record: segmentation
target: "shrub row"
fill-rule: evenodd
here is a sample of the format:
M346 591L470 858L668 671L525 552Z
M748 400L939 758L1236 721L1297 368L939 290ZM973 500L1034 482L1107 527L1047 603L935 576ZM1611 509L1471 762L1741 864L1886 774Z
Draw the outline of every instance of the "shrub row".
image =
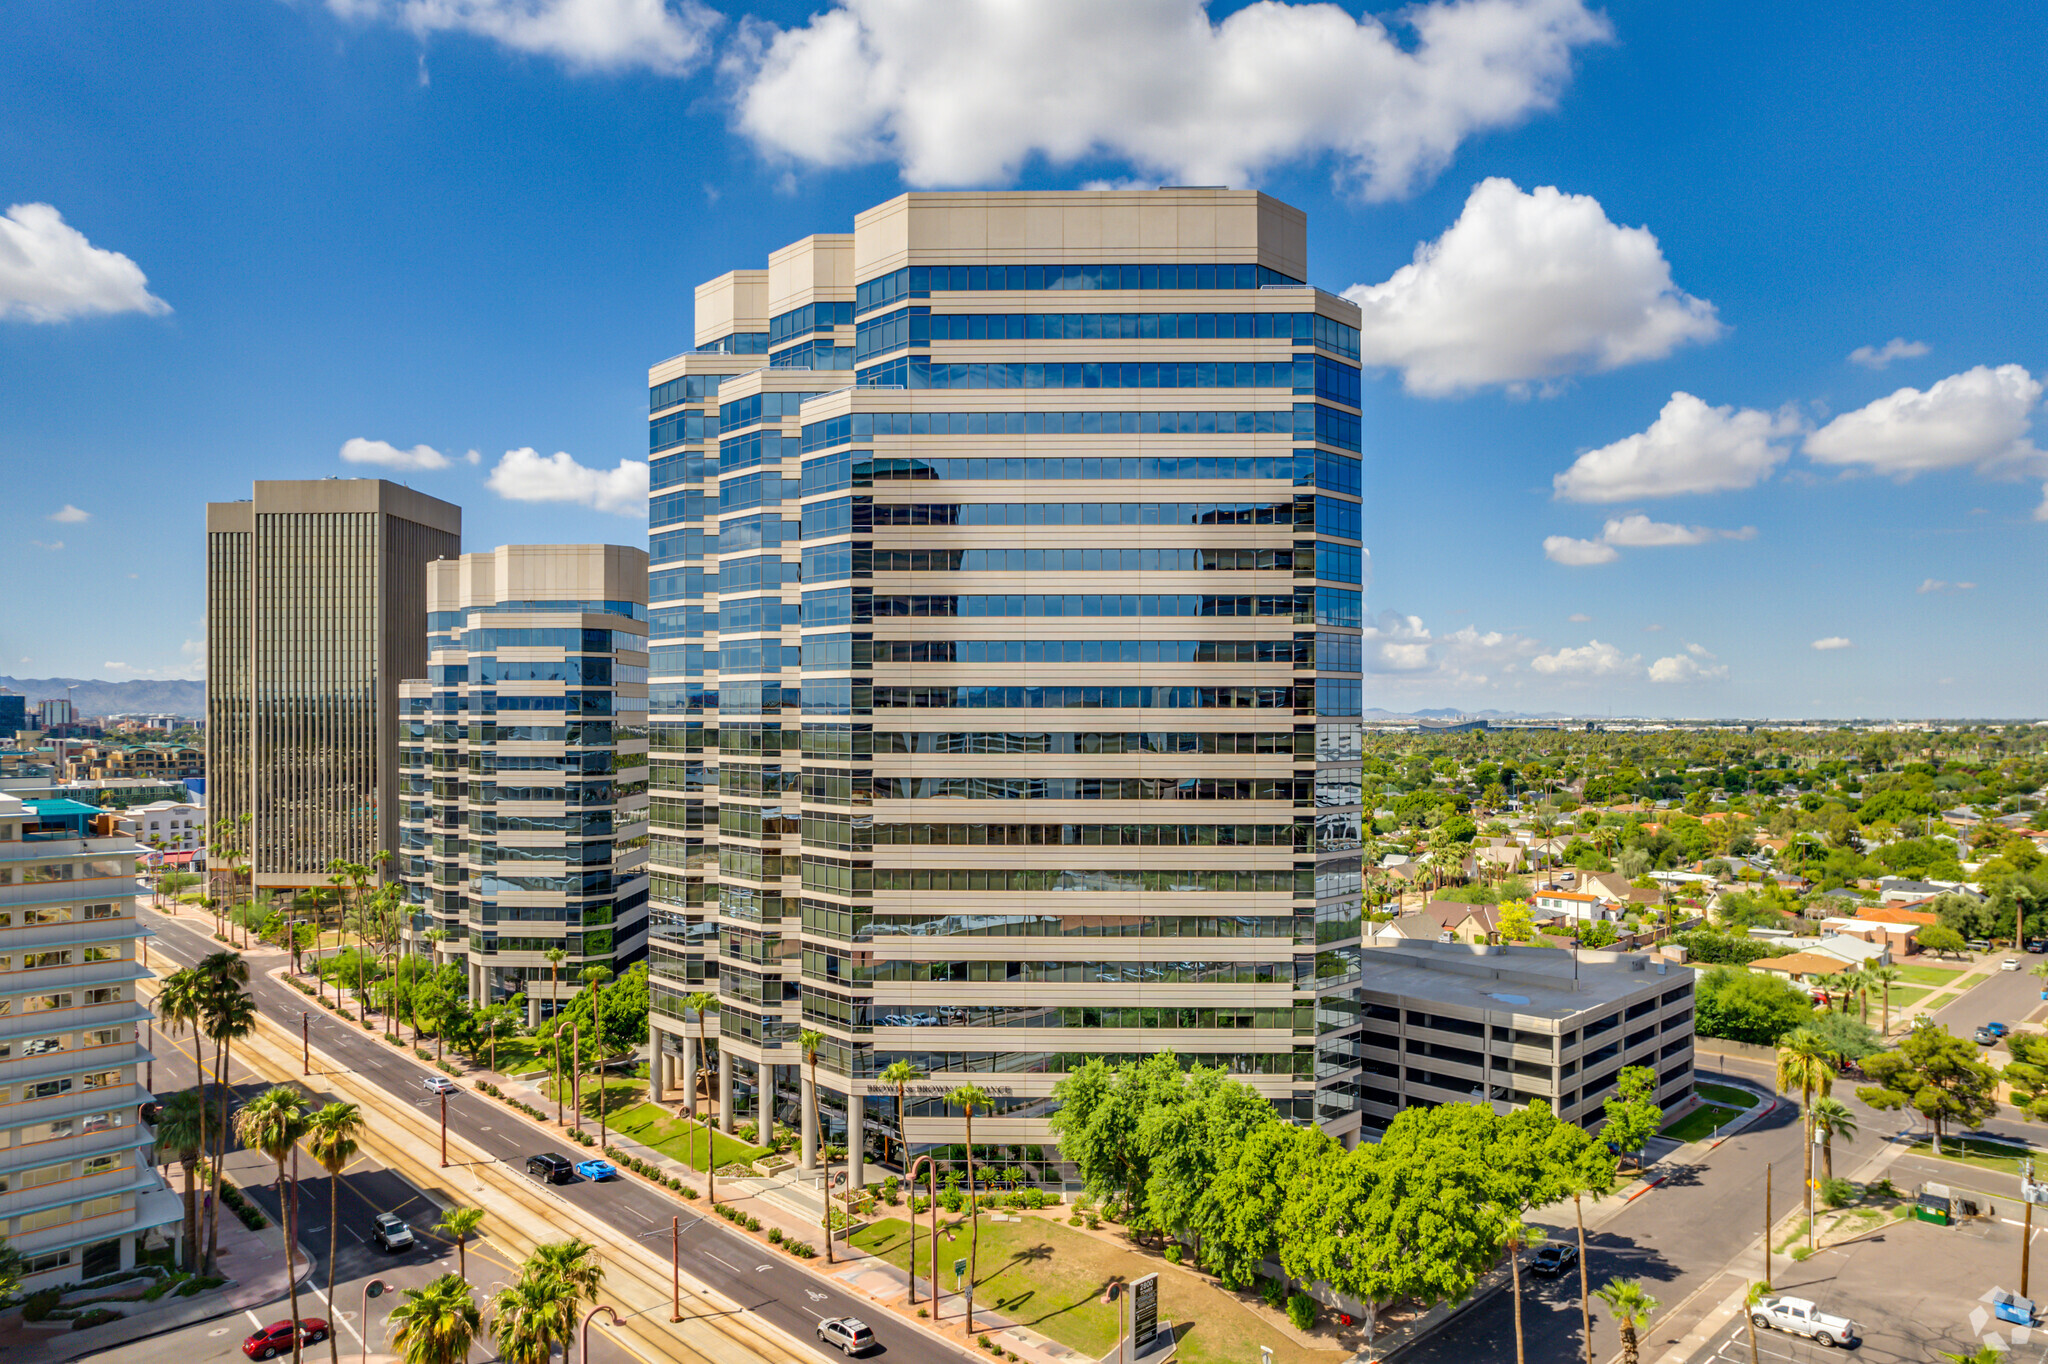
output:
M456 1078L461 1078L463 1073L459 1068L445 1061L439 1061L435 1063L438 1069L450 1076Z
M679 1176L666 1175L655 1165L634 1156L618 1148L607 1146L603 1149L605 1156L618 1166L680 1194L686 1199L694 1199L698 1196L695 1189L684 1183Z
M719 1203L712 1203L712 1210L725 1219L749 1231L759 1231L762 1225L756 1218L730 1205Z

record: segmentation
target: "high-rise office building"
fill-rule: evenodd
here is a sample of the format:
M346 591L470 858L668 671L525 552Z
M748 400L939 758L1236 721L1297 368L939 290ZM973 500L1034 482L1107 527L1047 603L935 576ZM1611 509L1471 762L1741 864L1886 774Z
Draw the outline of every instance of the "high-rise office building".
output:
M697 290L696 349L650 368L654 1017L664 1086L681 1081L697 1036L683 997L715 980L720 1113L801 1113L800 1028L821 1029L827 1141L843 1141L854 1112L853 1162L958 1145L963 1125L942 1094L970 1080L993 1098L973 1123L987 1159L1059 1178L1046 1119L1056 1081L1092 1057L1126 1060L1164 1051L1230 1069L1291 1118L1357 1134L1360 835L1360 380L1356 307L1307 284L1305 215L1257 192L1170 188L1154 192L916 193L860 213L851 234L810 236ZM902 1134L881 1070L901 1058L921 1070Z
M256 481L253 500L207 505L207 784L210 819L238 828L231 845L245 850L257 887L324 886L333 858L368 866L379 851L397 852L397 682L426 675L425 565L460 553L460 508L385 480Z
M524 994L531 1021L547 1016L581 988L584 969L599 965L616 972L647 954L647 555L643 549L610 545L521 545L464 555L425 566L429 661L424 678L401 683L402 877L412 912L407 936L415 951L466 960L472 1002L486 1005ZM547 959L551 948L566 954L558 967Z
M130 836L99 836L90 822L98 812L70 801L32 801L0 792L0 1232L25 1261L23 1282L31 1291L133 1268L138 1236L182 1221L182 1202L151 1165L152 1134L138 1114L153 1098L146 1088L148 1004L137 994L137 981L149 974L138 958L136 857L143 851Z

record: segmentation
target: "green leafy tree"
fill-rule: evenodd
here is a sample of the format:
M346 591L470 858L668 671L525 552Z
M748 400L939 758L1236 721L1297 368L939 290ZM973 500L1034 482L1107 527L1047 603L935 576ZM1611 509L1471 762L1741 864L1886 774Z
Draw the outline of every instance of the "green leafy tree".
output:
M1966 941L1963 934L1943 924L1923 926L1917 938L1923 950L1939 955L1953 956L1962 954L1966 949Z
M1883 1050L1882 1038L1868 1024L1846 1014L1824 1012L1814 1014L1805 1027L1824 1041L1831 1052L1843 1061L1857 1061Z
M1275 1120L1270 1101L1220 1067L1196 1065L1187 1070L1171 1102L1155 1106L1140 1119L1139 1138L1149 1166L1144 1202L1149 1228L1169 1236L1196 1235L1195 1210L1202 1193L1232 1161L1248 1133Z
M1189 1225L1199 1238L1202 1262L1229 1287L1240 1290L1253 1284L1263 1261L1280 1259L1280 1223L1291 1193L1298 1185L1315 1182L1314 1167L1344 1154L1338 1144L1318 1127L1286 1124L1274 1119L1247 1131L1233 1156L1198 1194Z
M1527 903L1520 901L1502 902L1498 914L1497 923L1501 938L1512 943L1527 943L1533 938L1535 931L1532 913Z
M390 1314L389 1339L404 1364L464 1364L481 1329L481 1314L469 1285L458 1275L443 1275L421 1288L403 1290L403 1300Z
M1786 979L1764 973L1718 967L1701 974L1695 984L1696 1029L1701 1035L1770 1046L1814 1018L1811 998Z
M1061 1105L1048 1122L1064 1156L1076 1165L1089 1193L1107 1204L1120 1207L1125 1221L1135 1229L1151 1226L1143 1206L1150 1175L1150 1161L1139 1131L1145 1114L1157 1105L1172 1102L1183 1081L1177 1056L1164 1051L1130 1065L1111 1066L1094 1059L1056 1084L1053 1095Z
M2011 1101L2026 1117L2038 1121L2048 1119L2048 1034L2017 1032L2009 1035L2005 1042L2014 1059L2004 1069L2004 1076L2012 1090Z
M1938 1026L1911 1029L1896 1050L1865 1059L1861 1067L1874 1084L1857 1090L1858 1097L1868 1105L1889 1111L1910 1107L1930 1122L1935 1153L1940 1154L1942 1135L1951 1122L1972 1128L1995 1116L1999 1108L1995 1095L1999 1072L1978 1060L1973 1046Z
M25 1268L25 1259L14 1247L9 1244L4 1236L0 1236L0 1298L10 1297L18 1292Z
M1605 1120L1599 1135L1611 1146L1630 1155L1640 1167L1640 1152L1662 1124L1662 1110L1656 1098L1657 1074L1652 1068L1641 1066L1624 1067L1617 1077L1616 1093L1603 1102Z

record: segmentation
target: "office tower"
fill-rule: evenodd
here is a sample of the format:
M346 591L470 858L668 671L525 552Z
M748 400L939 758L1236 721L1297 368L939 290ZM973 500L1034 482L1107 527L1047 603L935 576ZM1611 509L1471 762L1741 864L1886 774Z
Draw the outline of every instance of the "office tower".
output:
M152 1167L152 1131L138 1120L140 1108L153 1101L144 1084L149 1053L142 1034L152 1015L135 986L148 973L138 961L135 860L143 850L128 836L96 836L92 808L68 800L28 801L0 792L0 1229L25 1262L24 1286L31 1291L133 1268L139 1235L182 1222L182 1202Z
M524 993L530 1022L547 1016L581 988L583 970L600 965L616 973L646 954L647 734L647 555L643 549L608 545L524 545L465 555L426 565L428 676L401 683L402 878L412 913L406 935L413 951L467 960L472 1003L498 1003ZM566 953L557 970L546 955L553 948Z
M1092 1057L1126 1061L1164 1051L1236 1072L1288 1117L1354 1136L1359 918L1360 383L1356 308L1307 284L1305 216L1258 193L1171 188L1154 192L910 193L858 215L851 234L811 236L697 290L696 350L651 367L652 989L664 1087L692 1069L697 1028L683 997L715 981L720 1118L807 1108L798 1030L821 1029L827 1141L845 1140L849 1094L859 1114L852 1163L959 1145L963 1124L942 1095L971 1080L993 1099L974 1121L984 1158L1048 1179L1063 1175L1045 1122L1054 1083ZM898 1134L895 1092L876 1077L898 1058L924 1071Z
M425 566L460 553L460 508L384 480L256 481L253 500L207 505L207 786L210 819L228 824L258 887L325 886L332 859L368 866L379 851L397 852L397 684L426 673Z
M28 710L25 696L0 687L0 739L11 741L16 733L28 728Z

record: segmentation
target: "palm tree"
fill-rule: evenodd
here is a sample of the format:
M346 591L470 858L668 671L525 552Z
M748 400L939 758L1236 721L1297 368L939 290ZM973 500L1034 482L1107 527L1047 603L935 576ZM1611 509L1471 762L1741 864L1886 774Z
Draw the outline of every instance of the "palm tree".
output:
M684 1004L696 1014L699 1032L698 1064L696 1073L690 1077L690 1098L689 1111L694 1117L696 1110L696 1093L700 1078L706 1072L708 1060L708 1043L706 1039L706 1016L716 1003L716 997L709 992L697 991L687 997ZM707 1116L703 1122L706 1145L705 1169L707 1180L707 1199L715 1204L715 1156L711 1124Z
M573 1289L560 1279L523 1272L515 1281L501 1288L492 1301L492 1338L504 1364L550 1364L554 1343L560 1338L566 1350L571 1335L564 1323L574 1323L576 1301Z
M210 1153L207 1132L206 1072L201 1058L200 1039L204 1016L204 982L195 968L185 968L165 977L159 989L156 1005L159 1018L171 1027L174 1036L191 1027L196 1089L200 1092L199 1117L199 1151L202 1157ZM192 1257L187 1264L188 1271L198 1272L199 1235L188 1214L188 1227L193 1232Z
M2006 1355L1999 1349L1988 1343L1967 1354L1943 1351L1939 1352L1943 1358L1957 1364L2003 1364Z
M455 1240L458 1248L459 1273L466 1283L466 1241L474 1234L486 1215L484 1210L477 1208L454 1207L448 1210L437 1225L435 1233Z
M311 1115L309 1151L328 1173L330 1181L330 1251L327 1269L327 1299L331 1306L334 1299L334 1277L338 1230L338 1191L343 1174L357 1153L367 1125L358 1106L352 1103L332 1102ZM338 1341L330 1331L330 1364L338 1364Z
M1903 971L1895 965L1881 965L1867 968L1866 972L1871 988L1879 989L1881 1001L1881 1034L1889 1034L1889 990L1904 979Z
M185 1247L183 1266L191 1272L197 1264L199 1245L195 1175L205 1144L206 1101L196 1087L173 1094L159 1111L155 1126L155 1138L159 1151L171 1153L182 1167L184 1184L184 1225Z
M1800 1092L1802 1107L1805 1185L1810 1191L1813 1179L1812 1108L1815 1095L1829 1095L1836 1070L1836 1056L1820 1035L1802 1026L1781 1039L1777 1052L1776 1084L1780 1092L1790 1094L1795 1088Z
M1822 1173L1824 1181L1832 1179L1832 1142L1837 1137L1852 1143L1859 1129L1854 1112L1841 1100L1830 1095L1816 1099L1812 1105L1811 1118L1813 1129L1820 1134L1822 1141Z
M216 1045L217 1119L212 1129L215 1139L208 1220L208 1239L205 1262L209 1269L217 1262L222 1172L229 1128L228 1111L233 1041L249 1038L255 1029L257 1014L255 1003L244 988L247 978L247 963L236 953L213 953L200 962L203 1028Z
M469 1285L460 1276L442 1275L421 1289L404 1289L404 1300L390 1313L390 1340L404 1364L464 1364L481 1329L481 1315Z
M822 1223L828 1264L834 1262L833 1223L831 1201L830 1160L825 1154L824 1130L822 1123L822 1093L817 1082L817 1066L818 1056L827 1039L818 1029L806 1028L799 1031L798 1048L809 1070L813 1143L811 1152L818 1160L821 1170L821 1189L824 1208ZM849 1115L848 1140L852 1141L851 1103L849 1094Z
M551 968L551 983L550 1000L552 1007L550 1011L550 1019L558 1014L560 1006L559 985L560 967L567 954L562 947L550 947L544 954ZM558 1123L561 1118L558 1112Z
M1621 1335L1622 1351L1622 1364L1639 1364L1638 1332L1647 1325L1660 1303L1645 1292L1639 1279L1610 1279L1599 1291L1599 1295L1614 1314Z
M1519 1271L1519 1256L1522 1249L1540 1247L1547 1239L1547 1232L1539 1225L1528 1224L1516 1216L1510 1218L1504 1229L1503 1239L1511 1269L1512 1287L1514 1298L1514 1321L1517 1364L1525 1364L1524 1338L1521 1307L1521 1283Z
M1565 1187L1569 1188L1574 1204L1577 1227L1578 1261L1584 1347L1588 1364L1593 1364L1593 1350L1590 1311L1590 1287L1582 1200L1584 1196L1605 1197L1615 1187L1618 1158L1596 1143L1584 1149L1580 1158L1565 1173Z
M1760 1359L1756 1335L1756 1321L1754 1309L1770 1292L1770 1287L1759 1280L1749 1284L1745 1294L1744 1307L1745 1318L1748 1332L1752 1364L1760 1364Z
M283 1222L283 1236L292 1320L300 1319L295 1258L297 1228L294 1223L295 1190L287 1188L287 1162L299 1140L312 1130L312 1121L297 1090L277 1085L241 1108L235 1116L235 1134L245 1147L260 1151L273 1160L276 1168L276 1185ZM302 1358L302 1346L295 1332L293 1346L294 1364Z
M887 1067L879 1076L881 1082L895 1087L898 1101L898 1157L907 1178L909 1173L909 1162L905 1111L907 1087L908 1083L924 1078L924 1073L907 1060L899 1059Z
M976 1199L972 1120L977 1108L987 1109L990 1098L980 1086L970 1084L957 1087L948 1094L947 1102L962 1109L965 1116L966 1162L970 1233L970 1258L966 1297L966 1332L973 1335L973 1291L978 1270L978 1204Z

